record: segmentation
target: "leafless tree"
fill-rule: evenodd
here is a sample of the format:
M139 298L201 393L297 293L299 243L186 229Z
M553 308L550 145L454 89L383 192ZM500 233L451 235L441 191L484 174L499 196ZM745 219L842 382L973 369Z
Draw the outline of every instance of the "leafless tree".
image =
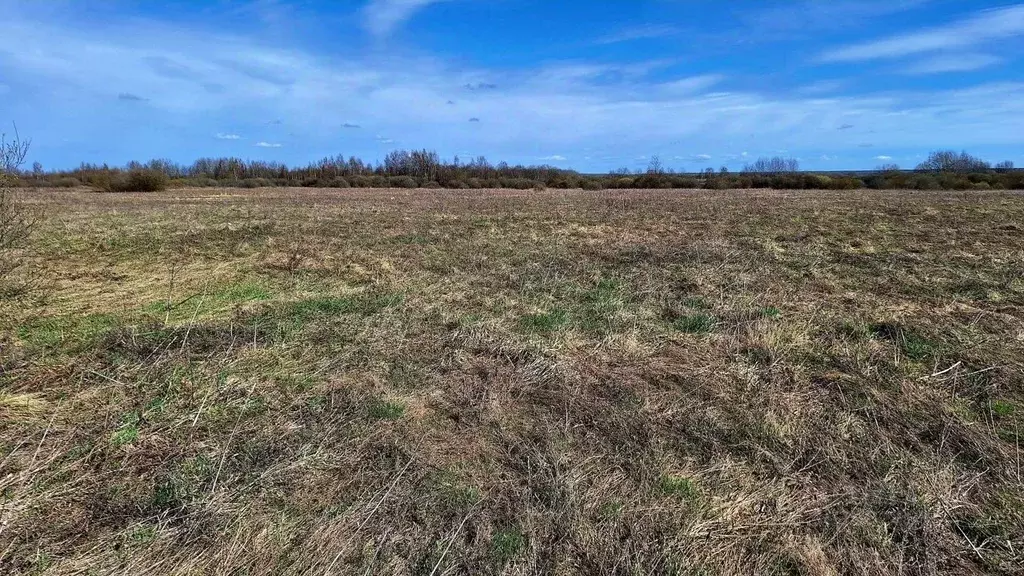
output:
M769 175L798 172L799 170L799 162L793 158L785 158L776 156L770 158L766 157L762 157L752 163L745 165L743 172L756 174Z
M959 153L949 150L932 152L926 160L917 167L918 171L941 172L948 172L964 174L989 171L990 164L963 151Z
M24 162L30 146L30 140L22 140L15 127L15 138L9 140L6 134L0 134L0 297L13 292L18 292L12 281L13 274L21 263L16 252L26 244L32 229L32 221L27 211L15 196L13 186L21 166Z

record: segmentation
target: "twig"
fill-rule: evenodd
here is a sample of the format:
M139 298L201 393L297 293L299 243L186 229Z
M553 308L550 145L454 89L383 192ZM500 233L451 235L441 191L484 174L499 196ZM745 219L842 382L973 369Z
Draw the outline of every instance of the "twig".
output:
M434 576L444 559L449 550L465 524L475 511L475 507L467 513L467 514L449 539L447 545L440 556L437 562L431 571L430 576Z
M948 368L939 372L935 372L929 376L925 376L919 379L921 380L925 380L939 376L947 373L961 366L963 361L959 361L954 364Z

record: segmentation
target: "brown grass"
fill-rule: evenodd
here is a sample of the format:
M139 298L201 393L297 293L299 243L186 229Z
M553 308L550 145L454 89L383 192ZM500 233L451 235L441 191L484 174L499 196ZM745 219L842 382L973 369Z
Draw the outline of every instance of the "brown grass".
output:
M35 191L29 199L41 217L26 264L45 290L0 309L0 572L7 574L1020 574L1024 536L1020 432L1024 418L1024 196L1013 193L405 190L203 189L150 194L100 194L63 190Z

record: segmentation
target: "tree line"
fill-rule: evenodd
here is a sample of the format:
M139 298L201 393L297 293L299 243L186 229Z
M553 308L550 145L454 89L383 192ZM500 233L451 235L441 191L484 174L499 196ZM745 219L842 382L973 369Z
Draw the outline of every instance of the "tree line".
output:
M26 187L68 187L85 186L104 191L154 191L172 187L246 187L299 186L303 187L428 188L468 189L487 188L543 189L674 188L741 189L746 188L809 189L833 189L886 188L936 190L1024 189L1024 172L1015 170L1011 161L992 165L965 152L936 151L913 170L901 170L897 165L882 165L872 172L818 173L801 171L797 159L780 157L763 157L749 163L739 172L710 168L698 173L677 173L667 168L654 156L645 170L618 169L607 174L585 174L548 165L528 166L489 162L485 157L445 160L431 150L399 150L388 153L381 162L371 163L353 156L336 155L301 167L290 167L282 163L234 158L201 158L186 166L163 158L119 167L84 163L74 170L46 171L36 162L31 172L19 171L18 185Z

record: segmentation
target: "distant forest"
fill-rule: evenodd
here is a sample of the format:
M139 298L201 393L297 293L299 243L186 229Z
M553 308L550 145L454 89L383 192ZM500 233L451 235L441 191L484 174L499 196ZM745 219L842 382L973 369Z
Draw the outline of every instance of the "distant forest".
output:
M1024 170L1015 170L1012 161L993 165L965 152L937 151L912 170L904 170L895 165L884 165L870 172L803 172L796 159L778 157L757 159L739 172L710 168L698 173L678 173L664 167L656 156L644 170L619 169L608 174L584 174L551 166L528 166L490 163L486 158L442 160L435 151L391 151L381 163L369 163L355 157L332 156L303 167L289 167L282 163L225 158L202 158L187 166L166 160L152 160L146 163L132 162L123 167L83 164L75 170L47 171L37 162L29 171L20 171L17 185L24 187L89 187L103 192L157 191L172 187L237 187L426 188L471 189L493 188L538 189L745 189L751 188L852 190L856 189L979 190L1024 189Z

